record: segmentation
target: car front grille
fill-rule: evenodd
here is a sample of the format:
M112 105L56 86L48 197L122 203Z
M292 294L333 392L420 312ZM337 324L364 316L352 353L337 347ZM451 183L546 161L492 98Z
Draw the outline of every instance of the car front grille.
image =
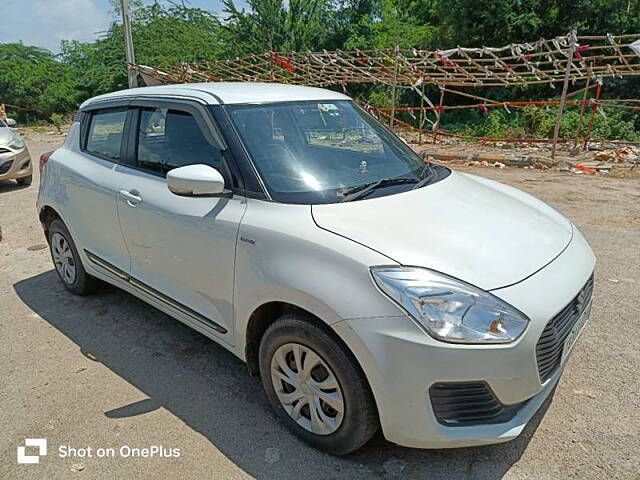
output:
M11 150L8 149L3 147L0 147L0 154L12 153Z
M573 327L589 304L593 290L593 273L575 298L559 313L549 321L536 345L536 354L538 370L541 382L544 383L560 365L565 341Z
M468 426L482 424L491 424L508 422L526 402L515 405L506 406L500 403L486 383L478 381L476 382L440 383L433 384L429 390L430 398L434 414L439 422L448 426Z
M11 166L13 162L12 160L0 164L0 175L7 173L11 167Z

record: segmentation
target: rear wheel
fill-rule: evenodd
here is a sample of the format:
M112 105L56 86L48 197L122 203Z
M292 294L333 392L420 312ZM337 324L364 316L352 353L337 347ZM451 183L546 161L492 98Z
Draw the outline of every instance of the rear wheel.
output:
M300 315L285 315L270 326L263 336L260 347L260 370L262 382L270 402L280 418L289 429L308 443L319 449L338 455L348 454L363 446L375 433L379 427L378 415L373 398L364 375L344 346L323 330Z
M16 179L16 180L18 184L23 186L27 186L32 184L32 175L29 175L29 176Z
M58 275L66 289L77 295L85 295L92 292L95 288L98 281L87 273L82 264L75 245L69 231L60 219L54 219L50 225L48 230L49 234L49 242L52 259Z

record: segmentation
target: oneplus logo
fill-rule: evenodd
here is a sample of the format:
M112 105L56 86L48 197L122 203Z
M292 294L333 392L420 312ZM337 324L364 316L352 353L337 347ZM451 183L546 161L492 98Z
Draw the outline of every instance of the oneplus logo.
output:
M47 439L25 439L24 446L18 446L17 451L17 462L20 464L35 464L39 463L40 456L43 456L47 454ZM38 455L26 455L26 447L38 447Z

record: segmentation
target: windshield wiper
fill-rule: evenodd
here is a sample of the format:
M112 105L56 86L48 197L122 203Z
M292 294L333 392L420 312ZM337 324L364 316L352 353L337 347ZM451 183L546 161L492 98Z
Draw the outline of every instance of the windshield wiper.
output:
M432 164L426 163L421 172L420 177L424 177L412 187L412 190L420 188L424 186L431 181L435 173L435 171Z
M362 198L374 190L381 187L392 185L397 185L411 183L416 183L419 181L414 178L399 177L397 178L386 178L373 182L353 187L342 192L343 197L339 202L346 202Z

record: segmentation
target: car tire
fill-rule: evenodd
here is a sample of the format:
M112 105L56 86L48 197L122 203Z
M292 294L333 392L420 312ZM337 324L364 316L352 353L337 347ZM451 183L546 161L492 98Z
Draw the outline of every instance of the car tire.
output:
M28 186L32 184L32 175L29 175L29 176L16 179L17 183L22 186Z
M260 375L268 398L278 416L289 429L309 444L326 452L337 455L345 455L360 449L379 429L379 419L374 399L364 374L347 348L322 328L316 325L317 320L300 314L288 314L275 321L267 330L261 340L259 352ZM283 379L282 361L289 367L290 379L301 370L302 374L290 384ZM297 401L288 403L292 395L301 397ZM310 380L303 385L297 381L305 377ZM313 404L316 408L315 412L310 411ZM324 385L325 389L318 389L318 385ZM331 404L325 403L324 399L330 400Z
M48 238L51 255L57 275L67 290L77 295L86 295L94 291L98 284L98 280L87 273L84 268L74 242L70 233L64 223L59 219L55 219L50 224L48 230Z

